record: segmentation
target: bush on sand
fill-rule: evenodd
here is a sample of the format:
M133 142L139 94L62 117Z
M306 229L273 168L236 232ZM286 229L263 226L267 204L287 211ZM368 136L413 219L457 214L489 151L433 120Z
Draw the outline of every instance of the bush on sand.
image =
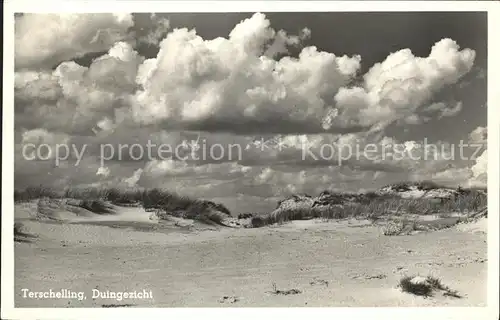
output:
M441 280L437 278L430 276L425 277L417 276L405 276L399 280L398 287L404 292L419 296L428 297L433 296L436 291L441 291L443 295L457 298L461 298L460 294L456 291L452 290L448 287L442 284Z

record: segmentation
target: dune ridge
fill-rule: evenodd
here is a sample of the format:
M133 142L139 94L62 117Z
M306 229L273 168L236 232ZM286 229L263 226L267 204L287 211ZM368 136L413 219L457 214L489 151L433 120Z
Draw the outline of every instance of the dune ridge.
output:
M317 196L296 195L279 202L275 210L265 215L244 214L239 218L229 214L220 206L208 200L188 201L173 197L144 205L139 202L97 197L82 199L74 194L72 198L43 196L29 200L15 201L15 302L17 307L99 307L110 305L137 307L165 307L186 306L195 307L358 306L482 306L486 304L487 262L486 238L487 210L485 191L447 189L448 196L436 201L436 197L398 197L396 188L362 194L346 194L326 191ZM151 290L154 299L144 300L130 299L114 303L97 298L78 301L67 299L27 300L20 297L21 287L41 290L46 287L61 288L76 288L90 294L93 289L116 291ZM427 297L419 294L432 291L437 293ZM432 189L435 194L445 194L442 190ZM124 283L124 277L133 279Z

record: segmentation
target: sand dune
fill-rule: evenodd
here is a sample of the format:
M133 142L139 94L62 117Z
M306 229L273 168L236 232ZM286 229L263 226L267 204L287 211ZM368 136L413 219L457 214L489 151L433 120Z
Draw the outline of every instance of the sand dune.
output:
M315 219L251 229L227 228L203 225L197 222L174 219L160 222L149 219L149 213L140 208L115 207L114 214L85 216L72 212L57 215L67 220L33 220L34 216L30 211L37 205L33 203L16 206L16 220L22 223L25 231L36 237L34 242L15 242L15 302L17 307L100 307L107 304L127 304L133 306L173 307L180 306L253 306L431 306L435 305L474 306L485 306L487 270L486 233L476 232L475 226L486 224L486 218L468 227L461 226L438 231L404 236L385 237L378 226L368 221L347 220L326 222ZM401 292L396 286L400 278L407 274L431 274L440 278L447 285L464 295L461 299L439 296L426 299ZM80 290L86 292L87 300L63 299L34 300L22 298L22 287L40 291L47 288ZM153 299L127 299L118 302L107 299L91 299L92 289L116 291L151 290Z

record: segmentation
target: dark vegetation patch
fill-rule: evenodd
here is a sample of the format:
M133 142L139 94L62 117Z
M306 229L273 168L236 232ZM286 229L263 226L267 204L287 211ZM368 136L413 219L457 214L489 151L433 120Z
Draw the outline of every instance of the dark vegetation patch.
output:
M177 194L166 190L157 188L149 189L139 189L123 190L116 188L68 188L62 191L58 192L51 188L42 186L30 187L23 190L16 190L14 193L14 199L16 203L39 199L52 199L61 201L64 199L74 199L67 204L85 209L97 214L113 214L112 207L107 204L110 203L117 205L135 205L142 206L146 211L153 212L161 219L167 216L174 216L189 219L194 219L213 224L221 224L225 217L231 216L230 210L222 204L207 200L195 199ZM50 211L46 215L50 218Z
M283 290L277 289L276 283L273 283L272 286L273 287L272 291L270 291L268 292L274 295L294 295L303 293L300 290L296 289Z
M354 193L347 193L326 190L316 197L308 195L295 195L279 202L277 208L270 213L259 215L244 213L238 215L238 219L251 219L251 227L261 227L266 225L294 220L305 220L315 218L332 219L360 218L375 221L384 216L400 216L406 214L424 215L433 214L447 214L454 212L473 214L487 207L487 193L481 189L467 189L461 188L449 192L450 196L443 198L403 198L396 194L380 192ZM195 199L177 194L160 188L146 189L130 189L124 190L117 188L68 188L60 192L48 187L38 186L14 191L14 201L20 202L43 198L56 199L65 199L69 198L81 200L80 207L98 214L111 214L113 209L106 204L111 203L116 205L141 206L148 212L154 212L159 219L164 219L170 216L197 220L213 224L223 225L225 219L231 216L229 209L222 204L207 200ZM390 185L392 190L407 191L413 187L427 191L433 190L442 187L429 181L405 182Z
M253 217L251 222L253 227L261 227L269 224L282 223L292 220L304 220L314 218L319 218L327 220L334 219L359 218L376 221L381 217L398 217L406 214L419 215L460 213L468 215L472 215L487 208L487 193L479 189L465 189L461 188L458 192L448 188L450 196L446 198L403 198L397 194L378 192L372 192L356 194L327 191L322 192L318 197L302 196L296 195L279 202L277 209L268 214L257 217ZM420 182L412 184L423 190L432 190L441 186L431 182ZM410 190L411 183L407 182L390 186L400 190ZM423 229L427 230L424 225Z
M14 225L14 242L27 243L31 243L38 237L34 235L33 235L26 231L24 226L23 224L19 222L15 222Z
M424 278L417 276L405 276L399 280L398 287L404 292L419 296L428 297L432 297L435 293L440 291L445 296L449 296L457 298L463 298L456 290L452 290L448 287L442 284L441 280L437 278L430 276Z

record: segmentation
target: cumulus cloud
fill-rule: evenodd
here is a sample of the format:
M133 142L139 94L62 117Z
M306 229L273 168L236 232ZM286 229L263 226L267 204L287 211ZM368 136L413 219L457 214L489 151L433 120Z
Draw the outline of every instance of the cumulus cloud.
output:
M456 115L461 111L463 107L463 103L461 102L457 102L454 107L450 108L447 108L442 112L441 117L452 117Z
M264 54L269 50L280 52L284 50L274 48L278 41L283 46L290 43L297 44L306 36L292 37L271 28L270 23L263 14L256 14L236 25L227 38L205 40L196 34L195 30L175 29L161 42L157 58L146 60L139 68L138 83L144 88L136 93L132 109L135 119L141 123L148 124L161 122L176 126L235 131L244 130L256 132L265 128L278 131L287 130L286 123L296 129L320 130L324 115L330 113L333 106L332 94L354 77L360 66L360 56L338 57L331 53L318 51L316 47L305 47L297 58L284 57L277 61ZM266 49L268 42L271 47Z
M53 159L56 155L55 151L57 145L67 145L68 141L71 140L69 136L63 133L56 133L50 132L44 129L38 128L40 129L27 130L22 133L22 139L21 143L22 149L22 156L28 159L40 158L45 159Z
M349 82L357 76L361 61L359 56L337 56L331 53L319 51L315 46L304 47L297 58L285 57L275 60L265 55L265 44L274 41L270 48L278 41L283 49L287 44L300 42L300 37L292 37L273 30L264 15L257 14L237 25L227 38L205 40L198 36L194 30L177 29L167 35L156 58L147 60L141 65L138 80L144 88L136 93L133 107L134 119L147 124L160 122L201 128L233 126L230 130L260 130L267 124L274 123L273 129L286 132L286 123L293 124L294 129L309 132L334 131L350 129L354 131L376 124L380 127L399 119L416 122L416 118L412 116L418 108L446 85L453 84L471 70L476 53L470 49L460 49L457 43L450 39L443 39L434 45L429 56L424 58L414 56L408 48L392 54L384 61L374 65L364 76L363 87L348 87ZM456 115L463 107L460 101L452 108L442 107L440 117Z
M160 17L153 12L150 16L152 27L146 30L147 33L140 36L136 39L139 43L143 43L149 45L157 45L166 34L170 27L170 23L168 19L163 17Z
M360 187L359 181L363 181L364 186L370 188L374 188L373 181L374 177L380 179L378 183L388 180L380 174L376 175L376 171L356 171L344 166L333 166L317 168L309 168L306 170L291 170L287 166L263 167L258 170L254 170L247 176L252 177L237 189L247 194L265 197L270 194L280 197L285 197L294 194L318 194L324 190L349 191L358 191Z
M60 134L49 132L44 129L35 129L33 130L28 130L23 132L22 137L22 143L32 143L36 145L43 144L49 144L54 145L58 143L67 143L69 137L65 134Z
M463 186L468 186L472 185L472 177L469 168L459 168L451 167L442 171L436 172L423 178L427 179L431 179L436 182L445 185L452 185L452 186L457 184Z
M476 159L476 163L475 164L471 169L473 173L474 177L478 178L482 175L487 173L487 161L488 157L487 154L487 150L486 150Z
M110 48L108 53L94 60L88 68L73 62L63 62L53 71L24 71L16 72L15 81L15 90L16 116L18 116L18 124L28 127L43 125L47 130L61 131L69 133L92 134L91 129L99 125L104 128L111 127L113 122L120 121L130 117L127 106L127 96L135 91L136 87L137 66L144 60L130 45L124 42L117 42Z
M487 183L488 159L488 150L484 150L481 155L478 156L475 160L475 164L471 168L473 178L476 183L486 187ZM487 140L487 128L479 126L475 129L469 134L470 142L478 144L486 144Z
M311 33L310 29L304 27L298 36L293 35L289 36L285 30L279 30L275 35L275 37L271 45L265 50L265 55L271 57L275 57L280 54L285 54L289 53L289 47L291 46L295 47L299 46L302 42L306 40L310 37Z
M145 171L146 172L154 176L159 177L157 176L165 177L169 175L174 175L183 174L191 172L195 172L196 167L189 166L186 162L181 161L177 161L170 159L165 160L154 160L146 164Z
M15 63L17 68L51 68L60 62L83 56L88 53L107 51L115 42L125 39L129 28L133 26L133 18L131 14L121 14L101 13L91 14L87 13L79 14L31 14L27 13L17 17L15 21Z
M16 153L22 143L74 143L79 146L88 145L82 164L75 169L69 160L56 168L47 163L20 161L16 163L16 182L40 182L58 185L78 184L132 187L163 187L198 197L217 197L241 195L270 198L296 193L316 193L328 188L356 191L362 184L365 189L396 181L425 177L446 181L485 181L487 152L464 168L453 165L452 147L445 141L434 142L435 149L425 149L423 141L401 140L384 130L392 123L418 125L436 119L458 115L463 108L462 102L436 102L435 95L446 86L458 83L474 67L475 51L461 47L449 38L435 43L427 57L417 57L408 48L396 51L361 75L361 59L360 55L342 56L305 45L312 31L304 27L297 35L274 29L265 15L258 13L238 23L224 38L204 39L194 30L170 28L168 20L154 15L150 17L153 26L143 33L128 33L134 21L130 15L97 14L73 15L25 15L16 19L15 119L18 136ZM116 149L119 144L139 144L145 149L148 141L158 145L181 146L181 151L167 159L159 159L153 150L153 159L134 160L127 148L121 155L115 154L103 164L99 156L99 146L110 144ZM139 43L160 47L157 55L146 60L128 38L132 34ZM225 153L220 157L182 158L197 150L196 156L216 145L222 145ZM470 134L470 141L486 142L486 128L479 127ZM72 60L92 52L107 52L84 65ZM303 157L304 147L319 158ZM352 154L340 164L336 156ZM26 32L32 30L45 30L42 36ZM48 25L53 32L45 32Z
M484 151L474 162L472 166L466 167L456 167L452 166L443 170L420 176L421 179L431 179L439 183L443 183L449 185L454 186L458 185L470 187L487 187L487 151Z
M405 118L413 113L424 103L445 86L455 83L472 69L475 57L475 51L470 49L461 50L458 44L450 39L442 39L433 46L428 57L415 57L410 49L404 49L389 55L383 62L375 64L364 76L363 87L341 88L335 96L336 103L343 111L339 119L365 125L369 125L377 123L379 127L401 118Z
M105 177L105 178L109 176L110 174L110 169L107 167L103 167L101 166L96 173L96 175Z
M134 172L132 176L129 177L122 180L125 185L130 188L133 187L135 187L137 183L140 179L143 172L143 169L139 168Z
M463 186L487 187L488 155L488 149L483 149L482 153L476 155L474 150L468 162L469 164L465 166L457 166L451 162L448 163L444 166L441 165L436 167L436 170L420 171L420 179L430 179L447 184L452 185L459 184ZM487 128L479 126L469 134L469 143L478 144L482 144L486 143L487 137Z
M140 126L161 126L176 130L227 131L241 134L270 133L313 133L326 132L345 133L365 131L370 127L380 130L389 123L400 120L413 124L429 121L415 115L416 110L444 86L456 82L471 69L476 53L470 49L460 49L457 43L450 39L443 39L434 45L429 56L424 58L414 56L408 48L389 55L385 61L375 64L364 76L360 86L349 85L358 75L361 64L360 55L340 56L319 50L314 46L303 47L297 57L286 56L288 46L300 46L310 35L311 31L305 27L299 35L289 35L284 30L275 31L266 16L258 13L236 25L227 38L203 39L194 30L174 29L160 42L160 49L156 57L144 60L126 41L110 44L108 53L94 60L88 68L72 62L63 62L53 71L24 71L16 73L16 97L21 121L31 122L34 117L44 117L47 129L55 130L57 123L72 123L66 129L80 132L110 129L126 120ZM441 108L440 117L456 115L463 107L459 102L454 108ZM166 22L158 18L161 22L165 29ZM278 59L277 54L286 54Z
M475 129L469 134L469 139L471 143L486 143L487 139L487 128L485 127L480 126Z
M448 117L452 117L455 116L461 111L463 107L463 103L462 102L458 102L453 105L455 106L448 107L450 106L443 102L437 102L439 103L434 103L423 109L424 112L438 113L438 118Z

